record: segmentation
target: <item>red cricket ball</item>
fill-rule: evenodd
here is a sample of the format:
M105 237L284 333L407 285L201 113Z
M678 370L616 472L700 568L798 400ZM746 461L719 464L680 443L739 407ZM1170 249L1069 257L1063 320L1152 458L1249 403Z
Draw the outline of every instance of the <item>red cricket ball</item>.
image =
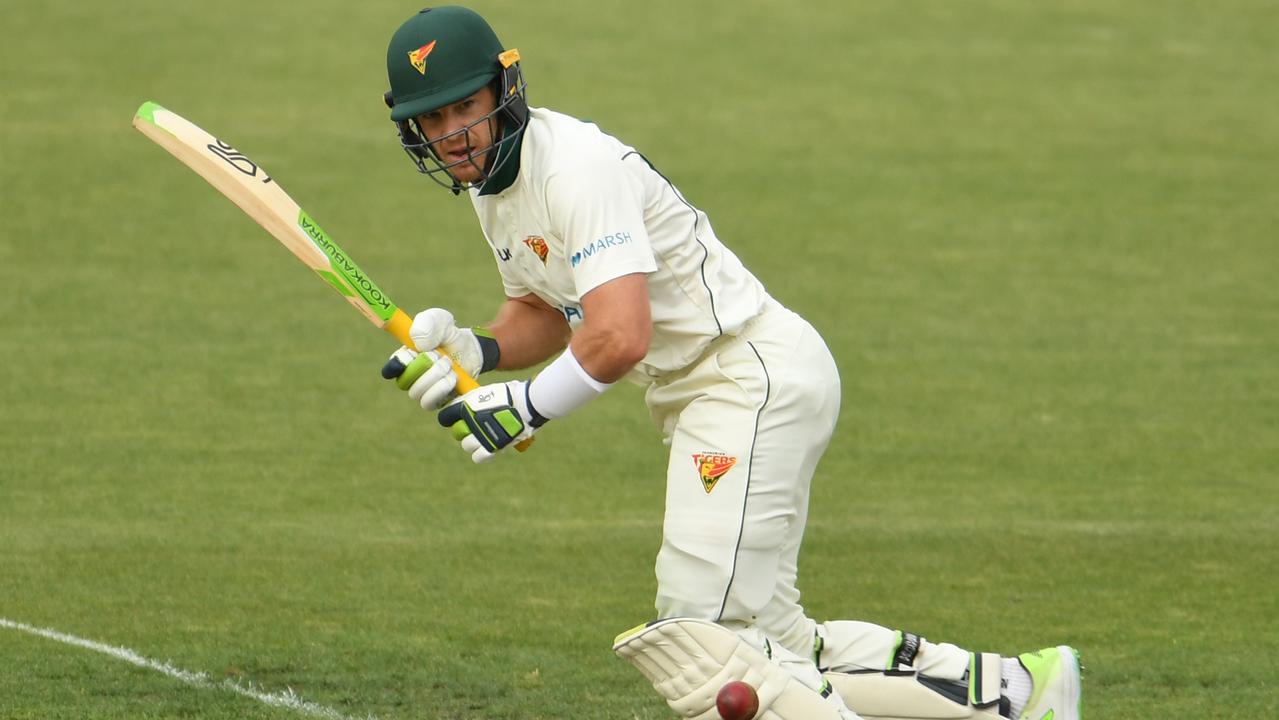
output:
M716 708L722 720L753 720L759 708L759 701L756 691L750 684L740 681L731 681L723 686L716 695Z

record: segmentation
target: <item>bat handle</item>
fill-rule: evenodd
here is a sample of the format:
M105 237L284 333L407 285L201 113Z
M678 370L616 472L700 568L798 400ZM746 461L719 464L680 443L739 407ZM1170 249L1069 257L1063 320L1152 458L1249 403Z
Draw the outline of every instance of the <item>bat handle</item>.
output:
M421 350L416 348L409 333L412 322L411 318L401 310L397 308L391 318L387 322L383 329L397 339L406 347ZM479 383L441 348L436 350L449 359L457 376L456 388L459 394L464 394L479 387ZM535 438L527 438L516 445L517 450L523 452L527 450Z

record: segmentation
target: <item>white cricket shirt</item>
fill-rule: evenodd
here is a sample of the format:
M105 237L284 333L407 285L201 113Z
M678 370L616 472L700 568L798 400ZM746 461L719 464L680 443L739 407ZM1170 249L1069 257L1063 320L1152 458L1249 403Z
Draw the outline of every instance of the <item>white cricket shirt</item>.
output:
M735 333L761 310L768 298L765 288L716 237L706 215L686 201L674 186L633 149L591 124L547 109L532 107L521 150L519 173L510 187L491 196L469 191L484 234L494 252L507 296L516 298L532 293L562 312L573 328L583 321L580 298L594 288L616 278L638 272L647 275L653 330L649 352L627 378L642 383L680 369L701 356L712 339Z

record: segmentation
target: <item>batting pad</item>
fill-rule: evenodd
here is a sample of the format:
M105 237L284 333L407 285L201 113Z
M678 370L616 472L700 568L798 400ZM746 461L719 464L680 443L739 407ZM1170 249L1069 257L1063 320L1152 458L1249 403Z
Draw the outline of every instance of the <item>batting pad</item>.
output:
M921 681L917 673L906 671L875 672L869 671L854 673L827 672L824 676L854 710L865 720L1008 720L998 713L999 689L998 656L991 656L995 660L985 659L986 670L993 670L994 683L983 681L984 687L974 690L957 685L961 692L947 695ZM981 705L970 702L973 697L985 700ZM968 691L970 700L966 702L962 691ZM975 662L983 662L979 657Z
M786 670L731 630L709 621L674 618L655 622L624 633L615 640L614 653L637 667L678 716L700 720L720 720L714 703L718 692L729 681L743 681L755 688L759 699L758 720L840 720L839 712L817 692L801 683Z

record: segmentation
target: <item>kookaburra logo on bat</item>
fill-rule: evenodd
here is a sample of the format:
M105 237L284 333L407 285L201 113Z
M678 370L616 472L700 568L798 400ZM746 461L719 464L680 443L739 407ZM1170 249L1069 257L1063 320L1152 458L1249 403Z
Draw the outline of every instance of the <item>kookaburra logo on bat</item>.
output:
M206 146L209 150L240 172L251 177L257 177L260 169L258 165L238 150L221 140L215 140L215 143ZM262 177L262 183L270 183L272 179L263 172Z

